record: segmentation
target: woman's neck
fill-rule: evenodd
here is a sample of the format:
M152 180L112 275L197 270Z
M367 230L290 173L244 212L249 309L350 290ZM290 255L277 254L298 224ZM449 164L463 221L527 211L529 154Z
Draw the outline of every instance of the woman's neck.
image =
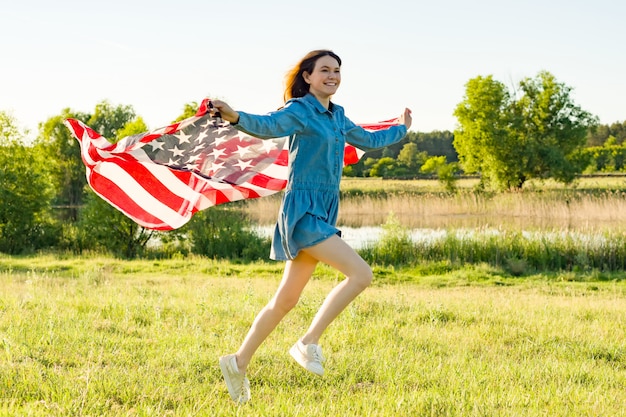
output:
M325 96L327 95L322 96L311 93L324 107L328 110L330 106L330 102L331 96Z

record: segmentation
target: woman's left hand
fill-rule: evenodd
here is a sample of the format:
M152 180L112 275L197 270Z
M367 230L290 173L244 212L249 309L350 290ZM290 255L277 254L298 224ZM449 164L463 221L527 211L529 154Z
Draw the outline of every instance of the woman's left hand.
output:
M412 123L411 109L405 108L404 113L400 116L399 121L400 124L404 124L406 126L407 130L409 129Z

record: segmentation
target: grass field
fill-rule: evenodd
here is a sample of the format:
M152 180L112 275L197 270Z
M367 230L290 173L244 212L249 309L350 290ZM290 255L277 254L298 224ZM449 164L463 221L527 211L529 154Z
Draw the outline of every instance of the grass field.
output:
M294 364L286 351L308 324L327 291L340 279L334 271L320 267L296 308L262 346L249 369L253 399L250 403L239 407L229 399L216 358L237 348L255 315L276 289L282 268L282 263L235 264L198 258L162 261L123 261L107 258L41 256L33 257L0 257L0 416L490 416L626 416L626 281L563 281L557 275L508 278L485 266L468 267L441 274L408 277L403 269L376 268L380 280L357 299L330 328L321 341L328 359L325 378L314 377Z

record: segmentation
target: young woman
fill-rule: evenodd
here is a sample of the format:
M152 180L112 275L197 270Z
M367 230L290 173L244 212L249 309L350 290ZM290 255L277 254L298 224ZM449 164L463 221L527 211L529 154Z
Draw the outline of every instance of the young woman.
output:
M236 402L247 402L250 398L249 382L245 375L249 363L256 350L291 309L296 305L318 262L323 262L339 270L346 278L329 293L306 332L289 351L293 358L308 371L323 376L323 357L318 341L329 324L371 283L373 276L371 268L353 249L340 238L336 225L339 202L339 186L342 173L345 142L366 150L383 147L401 140L406 134L412 122L410 109L405 109L399 120L400 124L384 130L368 132L345 117L343 108L330 101L341 83L341 59L330 50L315 50L306 55L286 76L285 107L266 115L254 115L234 110L223 101L213 100L213 112L221 112L221 117L243 132L260 138L289 137L289 176L272 242L271 259L286 261L283 278L273 298L258 314L239 350L235 353L221 357L219 361L229 393Z

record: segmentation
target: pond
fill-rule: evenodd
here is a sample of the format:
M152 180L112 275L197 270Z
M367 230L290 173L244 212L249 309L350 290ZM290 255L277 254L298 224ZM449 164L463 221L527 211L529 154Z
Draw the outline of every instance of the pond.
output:
M475 231L509 231L535 233L569 233L589 235L600 235L607 231L613 232L626 231L626 197L624 193L607 191L599 194L562 197L541 193L504 194L493 197L482 197L471 194L453 195L432 194L422 195L394 195L383 198L371 196L344 198L341 203L338 224L345 240L356 250L377 241L383 231L382 227L391 217L407 230L412 240L419 241L437 239L453 231L464 233ZM260 236L271 236L280 202L279 197L250 200L246 210Z

